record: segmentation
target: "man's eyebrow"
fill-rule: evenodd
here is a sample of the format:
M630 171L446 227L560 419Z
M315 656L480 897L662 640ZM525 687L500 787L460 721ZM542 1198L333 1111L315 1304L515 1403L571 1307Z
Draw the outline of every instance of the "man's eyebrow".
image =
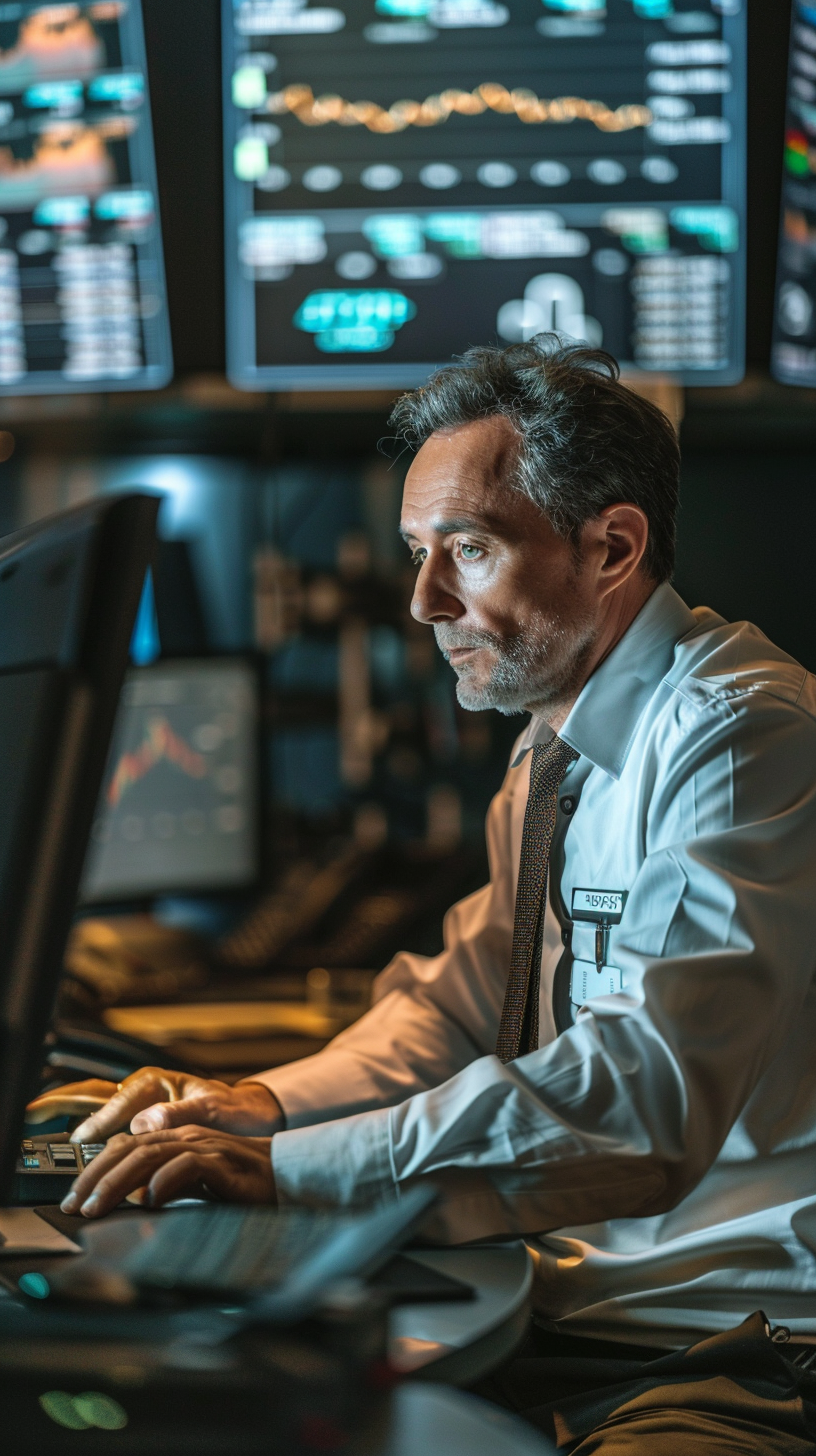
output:
M435 534L443 536L462 530L485 529L485 521L475 517L465 516L460 516L433 523L432 529ZM399 533L405 541L417 539L412 532L400 526Z

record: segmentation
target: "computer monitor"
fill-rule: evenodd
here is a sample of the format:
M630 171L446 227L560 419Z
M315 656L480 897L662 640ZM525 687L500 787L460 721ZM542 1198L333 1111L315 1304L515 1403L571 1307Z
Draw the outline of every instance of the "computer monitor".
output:
M816 388L816 4L795 0L792 6L779 244L777 266L772 353L772 373L782 383ZM778 19L780 25L786 23L784 9L780 8Z
M411 387L470 345L522 341L546 329L605 346L628 368L669 373L685 384L727 384L742 377L744 361L746 5L732 0L481 0L223 0L223 23L228 365L233 382L249 389Z
M155 495L130 494L104 499L57 516L0 541L0 1203L9 1196L26 1102L36 1091L43 1044L62 967L64 949L74 910L91 824L105 766L137 606L154 541L158 501Z
M81 0L77 3L1 3L0 7L0 395L161 387L171 378L172 362L140 0Z
M82 887L83 900L94 902L123 901L182 893L225 892L253 888L259 879L259 731L258 670L250 659L224 656L161 661L129 672L124 686L105 779L94 822Z

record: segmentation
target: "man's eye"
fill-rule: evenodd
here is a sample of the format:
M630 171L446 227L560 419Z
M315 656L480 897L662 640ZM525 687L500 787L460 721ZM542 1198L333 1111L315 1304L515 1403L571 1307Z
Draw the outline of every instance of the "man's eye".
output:
M412 552L411 561L413 566L417 567L421 566L426 558L427 554L424 548L418 548Z
M470 543L461 543L460 548L460 552L463 558L468 561L472 561L478 559L482 554L481 548Z

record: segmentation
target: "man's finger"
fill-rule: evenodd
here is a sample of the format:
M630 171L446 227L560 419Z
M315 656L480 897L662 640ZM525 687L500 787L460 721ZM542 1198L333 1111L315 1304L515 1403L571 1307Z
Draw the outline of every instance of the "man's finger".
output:
M130 1127L132 1133L139 1134L166 1129L188 1126L192 1124L212 1127L212 1098L202 1095L185 1098L175 1102L158 1102L137 1114L132 1120Z
M128 1128L134 1116L145 1108L154 1104L162 1097L164 1090L159 1078L152 1074L128 1080L107 1102L77 1127L71 1135L71 1142L90 1142L103 1141L116 1133Z
M25 1123L36 1125L56 1118L81 1116L87 1119L89 1115L94 1114L106 1104L110 1095L115 1095L115 1087L112 1083L112 1093L107 1095L85 1093L60 1095L50 1094L44 1098L40 1098L26 1108Z
M211 1154L205 1157L198 1149L185 1150L177 1143L175 1156L158 1167L152 1175L147 1193L146 1202L150 1207L160 1207L174 1199L184 1196L201 1197L206 1190L217 1192L206 1172L220 1160Z
M178 1139L178 1133L166 1132L143 1136L138 1141L126 1132L112 1138L102 1152L87 1165L75 1180L69 1192L63 1200L61 1206L64 1212L76 1212L80 1206L93 1191L107 1172L115 1167L131 1154L136 1147ZM128 1191L135 1191L136 1185Z
M85 1217L96 1217L104 1215L116 1207L131 1193L149 1184L156 1170L163 1162L172 1160L179 1155L179 1144L175 1142L157 1142L153 1143L141 1143L107 1171L80 1203L79 1210Z

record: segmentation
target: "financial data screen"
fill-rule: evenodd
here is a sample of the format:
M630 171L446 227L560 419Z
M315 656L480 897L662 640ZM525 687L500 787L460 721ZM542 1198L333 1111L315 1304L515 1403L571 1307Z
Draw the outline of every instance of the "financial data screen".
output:
M469 345L524 340L549 329L605 346L628 366L670 373L683 382L731 383L742 375L744 343L745 0L316 0L223 0L228 360L232 380L248 388L410 386Z
M792 15L782 189L782 202L771 370L782 383L816 387L816 4L793 2Z
M172 371L140 0L93 0L89 3L0 3L0 394L158 387L168 382Z
M178 661L132 670L125 683L105 781L93 827L81 894L87 902L251 886L258 876L258 727L257 678L249 663L231 658Z

